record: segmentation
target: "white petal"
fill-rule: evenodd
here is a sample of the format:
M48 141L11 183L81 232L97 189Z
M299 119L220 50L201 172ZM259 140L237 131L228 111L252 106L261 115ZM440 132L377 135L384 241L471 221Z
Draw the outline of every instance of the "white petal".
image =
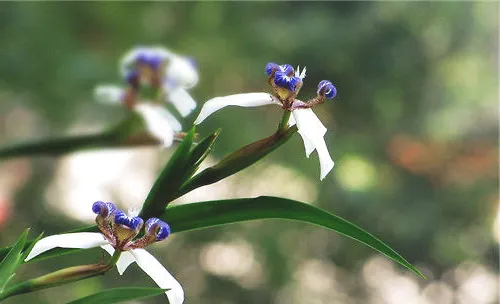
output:
M304 67L299 77L302 79L304 79L306 76L306 67Z
M191 97L187 90L181 87L175 87L170 89L166 89L167 95L168 100L172 103L183 117L185 117L191 113L195 109L197 105L196 101Z
M156 105L158 113L162 115L166 120L168 120L170 126L174 131L179 132L182 130L182 126L180 122L176 119L174 115L173 115L164 107L160 105ZM142 207L137 207L140 208Z
M103 245L108 244L104 237L101 233L87 232L80 232L78 233L73 233L54 235L43 238L36 243L31 251L25 260L28 261L42 253L57 247L66 248L79 248L84 249L96 247Z
M305 149L306 157L309 158L311 153L315 150L315 146L314 145L307 137L303 135L301 131L299 129L298 133L300 134L304 144Z
M221 97L217 97L209 100L204 104L199 115L193 124L199 124L203 121L209 116L213 113L227 106L255 107L260 106L272 104L281 104L273 96L267 93L247 93L243 94L238 94Z
M174 130L170 123L170 120L164 114L165 109L163 109L161 105L156 105L148 103L140 103L135 106L134 110L141 114L145 121L147 129L152 135L163 143L166 148L172 145L175 131Z
M182 304L184 300L184 292L180 284L161 264L156 258L143 249L134 249L130 251L135 258L137 263L142 270L151 277L160 288L171 289L165 293L168 297L170 304Z
M120 275L123 275L124 271L128 268L128 266L134 262L135 262L135 258L130 252L126 251L122 252L116 264L117 268L118 271ZM114 253L114 249L111 245L107 244L100 247L103 248L111 257Z
M320 179L323 180L333 167L334 163L330 156L323 137L326 132L326 129L311 109L297 109L292 112L296 121L299 132L303 139L306 146L306 154L310 148L307 145L313 146L317 150L319 158L321 171Z
M123 98L123 96L125 92L121 87L110 85L100 85L102 86L97 86L94 90L94 96L97 101L102 103L113 104L117 104L121 102Z
M166 68L166 77L168 78L168 82L180 87L188 89L193 87L197 84L199 79L198 72L195 65L191 61L185 57L180 56L171 56Z

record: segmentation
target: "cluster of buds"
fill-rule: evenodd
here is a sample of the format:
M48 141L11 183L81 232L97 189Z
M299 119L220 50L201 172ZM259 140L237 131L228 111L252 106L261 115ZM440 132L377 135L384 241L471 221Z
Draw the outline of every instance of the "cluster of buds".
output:
M279 65L275 63L268 63L265 68L266 73L269 77L268 82L274 90L276 96L282 104L283 108L290 111L300 108L311 108L318 104L323 103L325 99L333 99L336 95L337 91L333 84L327 80L323 80L318 84L317 95L316 97L306 102L296 99L296 97L302 87L305 76L306 69L305 67L301 72L298 66L296 72L291 64L286 64Z
M131 249L144 248L152 243L166 239L170 234L170 228L168 224L157 218L150 218L144 223L143 219L137 216L128 216L123 211L116 208L114 204L107 202L98 201L93 204L92 208L93 212L97 214L96 221L98 227L110 245L116 250L123 251L127 251ZM142 237L137 237L141 231L144 226L144 233Z

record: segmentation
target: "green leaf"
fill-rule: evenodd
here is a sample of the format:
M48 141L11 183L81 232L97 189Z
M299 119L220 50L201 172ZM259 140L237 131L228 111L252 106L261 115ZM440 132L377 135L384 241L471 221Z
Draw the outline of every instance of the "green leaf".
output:
M376 237L348 221L326 211L304 203L283 198L262 196L255 198L212 201L173 206L167 208L161 218L169 224L173 233L245 221L261 219L281 219L296 220L309 223L333 230L339 233L356 240L378 251L424 278L423 274L400 255ZM41 255L45 258L49 256L56 256L81 249L65 249L57 248ZM96 226L82 228L77 231L94 231ZM2 249L1 254L7 249Z
M217 139L220 134L221 130L220 129L208 136L196 145L192 150L190 154L188 162L191 166L190 165L190 170L185 177L184 182L192 176L199 167L203 161L209 154L212 150L215 143Z
M28 246L27 250L22 251L26 243L28 233L30 232L28 227L21 235L15 244L8 252L5 257L0 264L0 294L3 292L8 283L14 276L17 269L23 261L29 252L28 250L31 250L32 246ZM42 235L40 235L33 241L35 242L39 240Z
M317 225L337 232L362 243L378 251L422 277L424 277L422 273L408 262L400 255L376 237L352 223L326 211L307 204L283 198L263 196L255 198L212 201L175 206L167 208L162 218L170 225L173 233L189 230L197 229L249 220L275 218L301 221Z
M97 293L74 301L69 302L68 304L93 304L112 303L116 303L124 301L134 300L152 297L157 296L166 292L167 290L156 288L125 287L127 288L118 288L106 290ZM164 301L168 302L166 295Z
M179 187L183 182L183 178L188 169L189 153L193 144L193 140L195 132L195 126L188 133L158 177L150 191L144 203L139 216L147 218L161 214L173 193L176 193Z
M0 149L0 159L28 156L47 155L57 156L79 150L97 148L106 148L136 146L158 144L157 140L145 133L142 118L135 113L131 113L127 118L117 125L106 131L94 134L61 137L16 144L11 146Z
M297 130L296 125L286 130L280 130L268 137L248 145L222 159L219 163L207 169L196 175L182 186L177 197L176 198L197 188L217 182L246 168L255 163L289 140L291 137Z

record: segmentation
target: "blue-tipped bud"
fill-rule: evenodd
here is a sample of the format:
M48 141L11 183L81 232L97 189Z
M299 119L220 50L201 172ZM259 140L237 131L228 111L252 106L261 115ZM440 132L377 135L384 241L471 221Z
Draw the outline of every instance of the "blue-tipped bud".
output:
M143 225L143 220L139 217L135 217L131 218L127 216L124 212L120 210L116 210L114 219L114 223L117 224L127 227L133 230L137 230L139 228Z
M284 64L279 66L280 71L284 73L285 75L289 75L290 76L294 74L294 68L289 64Z
M148 49L147 49L137 53L135 61L138 63L142 64L147 65L154 69L158 69L163 62L164 59L158 54L155 53Z
M330 81L326 80L322 80L318 85L318 88L317 93L320 94L324 94L326 98L331 99L332 99L336 96L337 92L336 88L335 87Z
M146 223L145 228L146 234L150 234L148 235L155 234L156 236L156 241L160 241L166 239L170 234L171 233L170 226L166 223L157 218L150 218Z
M280 69L279 65L275 64L277 63L269 62L271 63L266 64L265 71L268 76L270 76L273 72L278 70L279 69Z
M276 72L274 78L274 83L279 87L287 89L293 92L295 92L296 89L298 84L302 81L300 77L289 76L283 72Z
M92 207L92 211L96 214L98 214L104 217L106 217L117 210L115 205L109 202L96 201L93 205Z

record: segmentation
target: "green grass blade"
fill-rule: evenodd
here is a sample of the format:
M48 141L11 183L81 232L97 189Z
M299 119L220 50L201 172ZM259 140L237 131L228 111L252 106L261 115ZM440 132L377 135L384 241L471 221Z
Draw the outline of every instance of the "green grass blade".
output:
M9 281L11 280L22 261L22 251L25 245L28 233L30 232L28 227L21 235L13 247L9 251L5 257L0 264L0 295L4 290Z
M190 150L193 144L193 140L195 132L194 126L188 133L156 180L147 197L143 205L143 207L139 216L147 218L160 215L172 196L177 192L180 185L184 182L183 178L187 170Z
M102 291L92 295L73 301L72 301L67 304L93 304L112 303L116 303L124 301L128 301L140 299L147 298L160 295L165 293L166 290L158 288L151 288L129 287L124 288L116 288ZM167 298L164 294L165 299L164 298L165 303L169 303Z
M176 206L167 208L162 219L171 225L172 232L178 232L250 220L274 218L296 220L314 224L337 232L362 243L376 250L420 276L424 277L422 273L382 241L354 224L333 214L305 203L282 198L262 196L255 198L213 201Z

